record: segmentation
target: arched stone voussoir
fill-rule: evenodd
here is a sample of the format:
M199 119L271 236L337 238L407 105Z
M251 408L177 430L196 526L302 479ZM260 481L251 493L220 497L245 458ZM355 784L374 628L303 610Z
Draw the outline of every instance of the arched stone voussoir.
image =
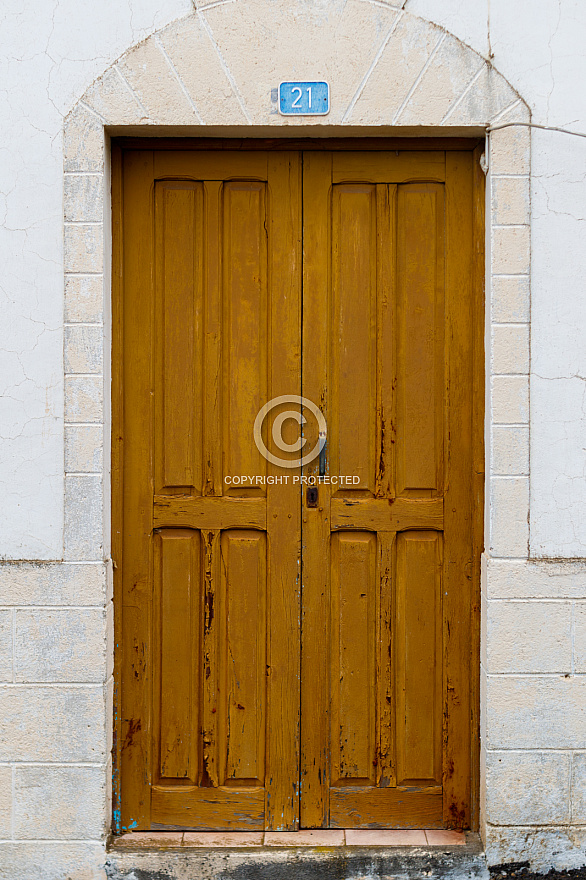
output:
M331 90L331 107L328 116L311 118L312 125L329 125L420 127L484 127L517 105L524 114L528 111L518 95L489 62L441 28L390 4L365 0L321 3L302 0L236 0L206 5L157 32L128 51L89 88L70 116L89 131L93 127L88 115L108 126L148 125L183 126L302 126L306 119L279 116L273 93L282 80L328 80Z

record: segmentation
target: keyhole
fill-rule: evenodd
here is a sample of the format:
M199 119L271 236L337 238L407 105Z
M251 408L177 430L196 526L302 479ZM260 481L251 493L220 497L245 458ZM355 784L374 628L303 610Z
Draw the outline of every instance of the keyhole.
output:
M306 497L306 506L309 508L316 508L318 505L318 490L317 486L311 486L307 488Z

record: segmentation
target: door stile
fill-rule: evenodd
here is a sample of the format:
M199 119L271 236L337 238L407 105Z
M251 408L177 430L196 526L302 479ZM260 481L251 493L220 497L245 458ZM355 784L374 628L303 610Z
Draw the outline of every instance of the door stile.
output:
M446 267L446 336L450 343L446 347L446 398L449 402L445 424L446 482L444 506L443 633L444 752L443 757L443 820L446 828L470 828L471 808L471 707L469 674L472 645L470 635L474 561L472 491L473 465L472 450L472 408L474 396L473 371L473 290L473 231L472 152L446 153L446 252L448 256Z
M284 469L269 463L268 474L276 477L288 475L288 481L267 486L268 574L268 631L269 635L267 679L268 695L267 757L268 777L266 784L265 827L269 830L295 830L299 827L300 671L301 581L301 515L299 485L293 485L292 477L300 474L298 469ZM301 255L302 226L301 195L302 191L301 156L298 152L268 154L268 173L272 243L269 266L270 312L269 333L270 397L301 393Z
M330 487L322 484L319 488L319 509L307 510L303 491L302 558L311 562L302 566L302 584L301 709L301 827L329 827L329 795L330 758L329 739L330 711L329 682L330 645L330 580L329 557L330 513ZM305 153L303 157L303 317L302 340L303 362L303 395L319 406L327 421L330 304L329 300L330 254L329 212L332 171L332 154ZM313 448L318 441L312 419L307 426L307 449ZM303 469L306 476L319 475L319 458ZM329 451L326 444L323 456Z
M205 254L204 265L206 297L204 307L204 356L203 369L205 402L203 423L204 451L204 470L202 495L207 496L222 496L221 420L222 416L220 407L221 397L222 279L222 257L220 251L220 243L222 239L222 203L223 183L218 180L204 181L205 238L204 243Z
M112 147L112 314L111 387L111 546L113 581L114 633L113 702L112 781L112 830L114 834L121 834L121 809L122 793L120 767L121 763L121 683L123 671L122 656L122 592L120 580L122 553L123 483L123 408L122 389L123 385L122 342L122 288L123 272L122 257L123 201L122 151L115 142Z
M484 421L485 354L484 340L485 310L485 177L480 163L486 146L480 143L472 152L473 170L473 312L472 316L473 338L473 481L473 549L472 592L470 612L470 651L469 664L471 711L470 715L471 735L471 815L470 826L473 831L477 831L479 826L480 735L480 588L481 580L480 563L484 545L484 496L485 474Z
M375 498L394 498L396 407L394 380L396 373L396 348L393 342L396 332L396 259L397 186L393 184L376 184L377 223L377 340L377 404L376 421L377 451L375 475ZM380 727L377 731L376 784L383 788L396 786L396 731L394 722L396 701L395 684L393 676L395 637L393 626L395 615L395 585L394 580L395 532L380 530L377 535L379 568L377 574L379 612L378 617L379 632L377 636L378 654L377 661L378 709L377 716Z
M121 806L120 824L122 829L150 826L150 789L152 777L152 672L150 660L152 656L152 608L151 575L153 560L152 539L153 518L152 503L153 477L150 445L153 427L152 329L154 304L153 199L153 152L124 154L123 198L125 225L124 234L138 242L136 247L123 249L123 281L124 317L122 328L122 351L114 353L122 362L124 396L122 402L124 425L123 463L124 491L122 505L123 523L132 523L132 529L124 527L121 566L122 648L120 775L124 795Z

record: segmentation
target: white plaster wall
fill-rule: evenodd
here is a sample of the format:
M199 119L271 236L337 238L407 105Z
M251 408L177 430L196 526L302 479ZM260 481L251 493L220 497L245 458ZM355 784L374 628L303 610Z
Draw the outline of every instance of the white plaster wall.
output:
M531 402L530 555L545 558L581 558L586 556L586 404L584 397L586 376L586 181L586 140L557 133L534 130L532 134L532 191ZM580 87L586 73L586 5L580 0L472 0L407 0L407 8L445 27L482 54L491 51L494 64L523 97L532 110L532 122L586 133L586 90Z
M3 504L0 519L0 559L60 559L63 555L63 301L63 172L62 135L64 116L94 78L128 47L163 24L185 14L192 5L186 0L91 3L87 0L4 0L0 6L0 235L0 340L0 495Z
M128 0L126 4L67 0L5 0L0 10L0 216L2 321L0 339L0 559L67 561L0 565L0 865L9 864L9 877L102 877L103 841L108 821L111 677L111 604L106 580L103 505L105 485L101 451L105 364L101 353L104 313L100 226L92 187L101 186L100 119L85 112L91 163L78 165L79 143L73 145L63 206L63 120L94 80L129 47L193 9L187 0ZM482 682L484 830L490 862L530 859L539 868L583 863L586 822L586 566L580 562L528 562L528 545L534 557L583 558L586 539L585 433L586 319L583 293L586 141L551 132L514 133L494 135L488 193L489 266L494 274L488 294L488 417L487 552L484 560ZM585 59L586 7L577 0L539 0L539 10L527 0L406 0L405 9L444 27L496 65L529 104L534 122L586 131ZM209 10L223 52L250 41L237 28L243 0L238 7ZM235 73L255 116L266 112L263 52L258 67ZM378 68L354 107L352 121L358 124L375 114ZM219 67L220 98L233 125L247 121ZM315 22L339 15L344 0L305 0ZM122 65L138 91L145 87L136 56ZM67 291L64 301L63 209L68 240ZM202 96L201 113L214 113L214 89ZM279 16L275 0L267 32L274 33ZM390 18L389 7L379 2L381 29ZM133 123L142 111L129 93ZM472 68L454 72L464 87ZM163 100L160 110L173 122L173 108ZM82 242L79 265L70 242ZM529 242L532 254L530 306L528 264ZM529 142L532 150L532 179L529 187ZM201 63L219 64L213 53Z

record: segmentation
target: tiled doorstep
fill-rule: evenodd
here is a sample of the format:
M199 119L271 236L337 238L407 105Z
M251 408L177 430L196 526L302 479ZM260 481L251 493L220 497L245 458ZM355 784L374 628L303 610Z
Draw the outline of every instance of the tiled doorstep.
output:
M188 847L220 848L305 846L309 847L378 846L392 847L397 846L451 846L466 845L466 836L464 832L440 830L307 830L294 832L131 832L114 839L114 848L150 849Z

